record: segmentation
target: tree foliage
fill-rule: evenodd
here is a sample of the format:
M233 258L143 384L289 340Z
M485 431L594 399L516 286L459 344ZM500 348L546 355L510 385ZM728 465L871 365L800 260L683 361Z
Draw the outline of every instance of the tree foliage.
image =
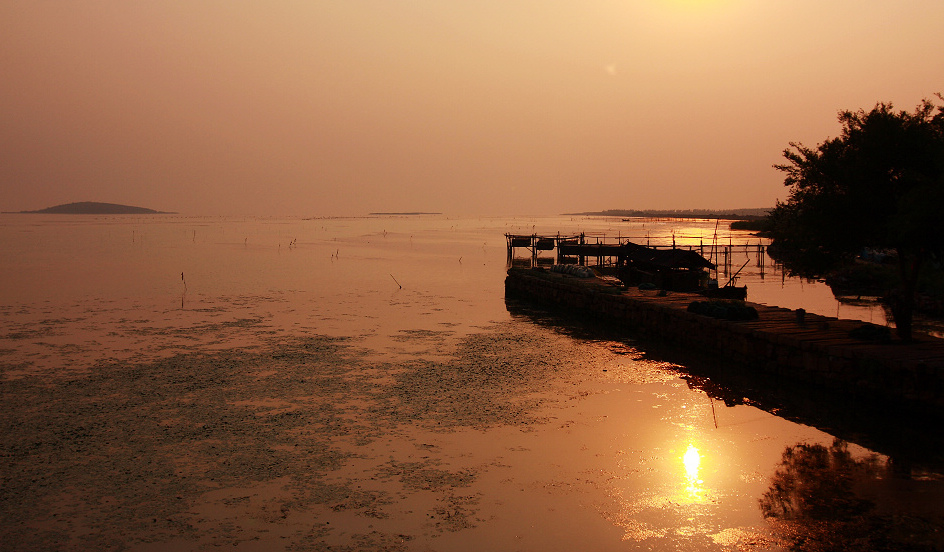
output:
M838 265L849 261L865 248L894 251L899 258L901 284L893 311L901 335L910 339L911 317L918 272L929 259L944 251L944 108L926 99L912 111L895 111L891 103L879 103L869 111L840 111L841 134L812 148L794 142L782 153L787 162L774 166L785 174L784 184L791 188L787 202L777 204L771 214L773 247L789 270L807 276L821 276Z

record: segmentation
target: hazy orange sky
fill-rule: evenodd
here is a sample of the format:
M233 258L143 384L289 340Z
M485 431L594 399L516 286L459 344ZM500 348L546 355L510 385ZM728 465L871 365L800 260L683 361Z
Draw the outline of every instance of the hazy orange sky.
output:
M766 207L787 196L780 173L771 168L791 140L813 145L839 133L836 111L871 107L882 100L906 110L944 90L944 2L937 0L891 1L861 0L570 0L256 1L0 0L0 212L34 209L75 201L116 202L190 214L357 215L375 211L433 211L459 215L550 214L616 208L664 209Z

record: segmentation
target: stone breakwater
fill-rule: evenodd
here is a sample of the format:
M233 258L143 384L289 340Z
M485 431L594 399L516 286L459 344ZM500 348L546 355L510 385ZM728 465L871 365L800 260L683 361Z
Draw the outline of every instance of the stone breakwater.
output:
M783 308L747 303L757 311L757 319L727 320L690 312L689 307L693 302L706 300L698 294L671 292L663 296L657 291L625 290L599 279L583 279L539 269L510 269L505 280L506 296L527 299L604 318L647 337L723 359L745 367L860 396L878 398L940 411L944 406L944 341L921 334L910 344L889 337L886 328L861 322L801 313Z

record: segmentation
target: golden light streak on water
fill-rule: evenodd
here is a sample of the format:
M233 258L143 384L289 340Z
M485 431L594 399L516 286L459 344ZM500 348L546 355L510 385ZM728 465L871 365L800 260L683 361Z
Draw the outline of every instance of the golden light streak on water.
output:
M682 461L685 468L688 485L686 491L690 500L694 502L698 502L702 498L703 490L701 486L703 482L699 478L699 469L701 462L701 456L698 449L692 444L690 444L682 457Z

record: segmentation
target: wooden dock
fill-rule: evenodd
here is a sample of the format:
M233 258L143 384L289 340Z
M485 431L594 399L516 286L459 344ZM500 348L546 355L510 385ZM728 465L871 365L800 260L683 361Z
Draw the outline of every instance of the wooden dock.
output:
M944 340L924 335L917 336L914 342L906 343L893 338L888 341L868 341L852 337L859 329L871 327L881 333L880 327L862 322L806 314L802 322L794 310L749 303L758 313L757 320L729 321L689 312L689 304L707 299L698 294L674 292L662 296L656 291L625 290L599 279L582 279L538 269L510 269L506 278L506 294L604 317L644 335L689 349L694 349L744 366L847 393L931 408L939 412L944 408Z
M569 263L604 268L616 265L620 252L620 247L631 240L629 236L579 233L571 235L558 235L536 234L506 234L508 266L516 265L516 260L522 259L530 266L534 267L549 262L558 264ZM734 271L733 260L736 252L745 255L756 255L756 263L763 271L766 260L766 245L762 243L751 244L747 243L709 244L676 244L673 237L672 245L651 245L647 242L645 246L654 249L680 249L696 251L718 267L719 271L726 275ZM523 256L516 255L519 250L524 250L527 254ZM542 253L550 253L552 257L542 257Z

